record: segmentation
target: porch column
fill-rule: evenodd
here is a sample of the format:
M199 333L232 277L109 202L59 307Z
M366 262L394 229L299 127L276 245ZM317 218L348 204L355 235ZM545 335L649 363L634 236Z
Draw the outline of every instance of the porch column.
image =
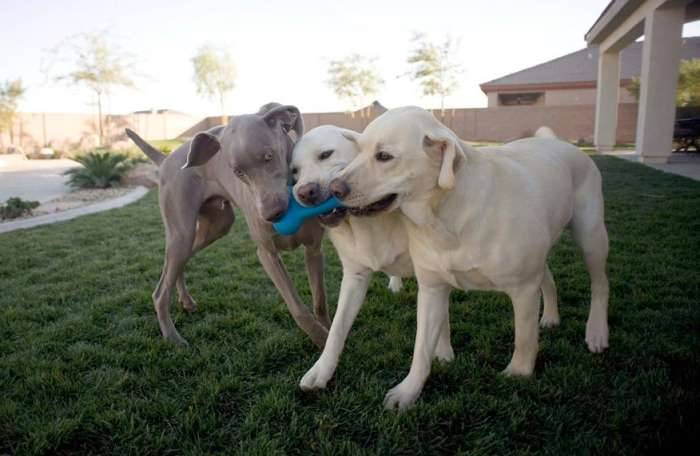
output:
M616 135L618 111L618 105L620 78L620 52L600 49L598 60L598 72L596 102L595 125L594 142L599 152L607 152L612 150L616 143Z
M672 151L673 130L676 110L676 96L682 40L682 32L685 16L685 5L653 10L645 19L640 95L636 139L636 149L644 163L666 163Z

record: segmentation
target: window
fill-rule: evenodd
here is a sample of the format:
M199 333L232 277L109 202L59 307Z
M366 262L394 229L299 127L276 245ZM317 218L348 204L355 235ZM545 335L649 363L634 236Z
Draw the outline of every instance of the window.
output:
M533 92L531 93L506 93L498 95L499 105L504 106L529 105L534 105L539 104L540 99L544 96L544 92Z

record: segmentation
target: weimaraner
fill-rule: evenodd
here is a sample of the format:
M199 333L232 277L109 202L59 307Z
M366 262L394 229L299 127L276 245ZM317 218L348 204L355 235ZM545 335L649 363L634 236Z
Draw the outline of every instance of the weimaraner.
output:
M267 103L257 113L233 117L227 125L200 132L166 157L128 128L125 132L145 154L159 166L159 202L166 235L165 260L160 280L153 294L154 304L162 334L166 339L182 345L188 344L174 326L169 309L172 288L175 284L183 309L194 311L197 305L185 286L184 267L191 256L228 233L234 221L233 206L238 207L245 217L262 266L280 293L297 324L319 348L324 346L330 324L326 304L321 247L323 230L316 219L309 220L294 236L280 236L275 233L271 224L284 213L288 205L288 170L294 142L288 133L293 130L297 139L304 133L302 116L295 106ZM314 315L303 305L279 255L279 250L290 250L304 244L307 272L312 295Z

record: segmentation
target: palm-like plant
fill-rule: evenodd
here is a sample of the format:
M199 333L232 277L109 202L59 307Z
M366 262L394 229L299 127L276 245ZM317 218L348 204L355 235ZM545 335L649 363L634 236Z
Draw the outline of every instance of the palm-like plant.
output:
M75 158L84 167L69 169L64 173L69 176L68 184L77 188L105 188L114 186L119 183L122 177L133 165L125 154L115 153L111 153L107 151L94 151Z

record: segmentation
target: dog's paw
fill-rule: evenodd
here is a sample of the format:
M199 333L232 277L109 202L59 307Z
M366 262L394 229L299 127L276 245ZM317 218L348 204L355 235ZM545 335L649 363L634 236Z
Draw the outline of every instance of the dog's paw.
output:
M193 312L197 310L197 302L190 296L186 297L181 297L179 300L184 310L188 312Z
M389 290L393 292L394 293L398 293L401 289L403 285L402 280L402 278L397 276L391 276L389 282L388 286Z
M168 341L178 346L183 347L187 347L190 345L189 344L186 339L185 339L176 331L173 332L169 334L163 336Z
M451 345L447 344L443 346L442 344L438 344L435 351L434 358L435 359L441 362L449 363L449 362L453 361L455 357L453 349Z
M519 377L524 378L531 377L533 373L533 368L527 368L520 366L518 366L511 361L507 367L501 372L503 376L510 377Z
M330 376L320 365L318 361L314 365L302 378L299 384L300 389L304 391L311 391L321 389L325 389L330 378Z
M544 329L547 328L552 328L560 325L560 317L557 315L553 316L549 316L545 314L543 314L540 320L540 327Z
M609 335L609 331L607 321L603 320L593 322L589 320L586 326L586 335L585 340L590 351L594 353L600 353L607 349L609 345L608 339Z
M404 380L404 381L388 391L385 397L383 404L386 410L396 410L400 412L408 409L414 406L417 399L418 399L421 390L413 387Z

